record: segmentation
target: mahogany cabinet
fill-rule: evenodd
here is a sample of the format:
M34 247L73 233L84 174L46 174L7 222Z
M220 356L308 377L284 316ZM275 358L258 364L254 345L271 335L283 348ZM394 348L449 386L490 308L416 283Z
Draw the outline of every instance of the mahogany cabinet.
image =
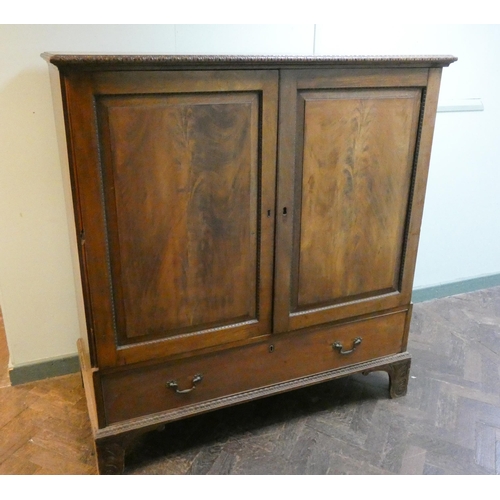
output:
M83 293L85 328L78 346L101 474L122 471L127 442L138 434L177 419L358 372L387 371L391 397L405 395L411 358L406 349L411 310L411 293L441 71L456 59L452 56L335 58L331 57L130 56L42 54L50 64L56 102L65 131L79 268Z

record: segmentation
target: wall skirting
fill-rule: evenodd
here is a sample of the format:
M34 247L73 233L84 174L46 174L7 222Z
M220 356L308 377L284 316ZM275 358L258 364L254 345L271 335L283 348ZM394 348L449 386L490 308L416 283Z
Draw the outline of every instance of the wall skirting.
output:
M11 385L18 385L47 378L75 373L79 371L79 359L77 355L72 356L63 357L45 361L27 364L16 366L9 371L9 374Z
M418 288L414 289L412 295L412 301L415 303L441 298L480 290L496 286L500 286L500 274L494 274L455 282L447 283L435 286Z
M80 368L78 356L74 355L41 362L14 367L9 373L12 386L47 378L69 374L78 372ZM500 274L496 274L429 287L417 288L413 290L412 301L416 303L484 289L496 286L500 286Z

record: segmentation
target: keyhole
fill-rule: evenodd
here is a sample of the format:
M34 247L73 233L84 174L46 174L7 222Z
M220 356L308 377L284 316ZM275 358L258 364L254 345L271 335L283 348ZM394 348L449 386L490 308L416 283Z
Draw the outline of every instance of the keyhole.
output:
M275 345L271 344L268 349L269 353L273 353L274 351L274 346Z
M267 210L267 217L270 217L271 215L271 210Z
M283 216L286 216L287 214L287 207L284 207L283 210Z

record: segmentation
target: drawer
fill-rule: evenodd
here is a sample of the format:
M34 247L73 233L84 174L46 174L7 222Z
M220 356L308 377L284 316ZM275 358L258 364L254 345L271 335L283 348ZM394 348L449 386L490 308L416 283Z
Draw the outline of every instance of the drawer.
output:
M107 425L113 423L232 395L286 381L300 378L357 363L401 352L403 348L407 310L334 326L270 336L264 342L153 366L125 370L100 376Z

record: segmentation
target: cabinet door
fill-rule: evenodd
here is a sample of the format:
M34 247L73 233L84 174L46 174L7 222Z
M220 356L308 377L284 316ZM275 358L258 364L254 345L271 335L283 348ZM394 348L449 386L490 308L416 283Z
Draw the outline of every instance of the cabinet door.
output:
M123 71L70 75L64 82L70 128L72 163L77 210L83 241L81 254L87 301L91 305L89 323L100 367L142 361L186 353L240 341L269 333L271 327L276 153L277 73L272 71L146 72Z
M282 74L280 116L278 194L278 229L274 331L287 331L408 304L410 300L418 234L436 103L439 74L433 75L430 88L427 69L339 70L332 71L287 71Z

